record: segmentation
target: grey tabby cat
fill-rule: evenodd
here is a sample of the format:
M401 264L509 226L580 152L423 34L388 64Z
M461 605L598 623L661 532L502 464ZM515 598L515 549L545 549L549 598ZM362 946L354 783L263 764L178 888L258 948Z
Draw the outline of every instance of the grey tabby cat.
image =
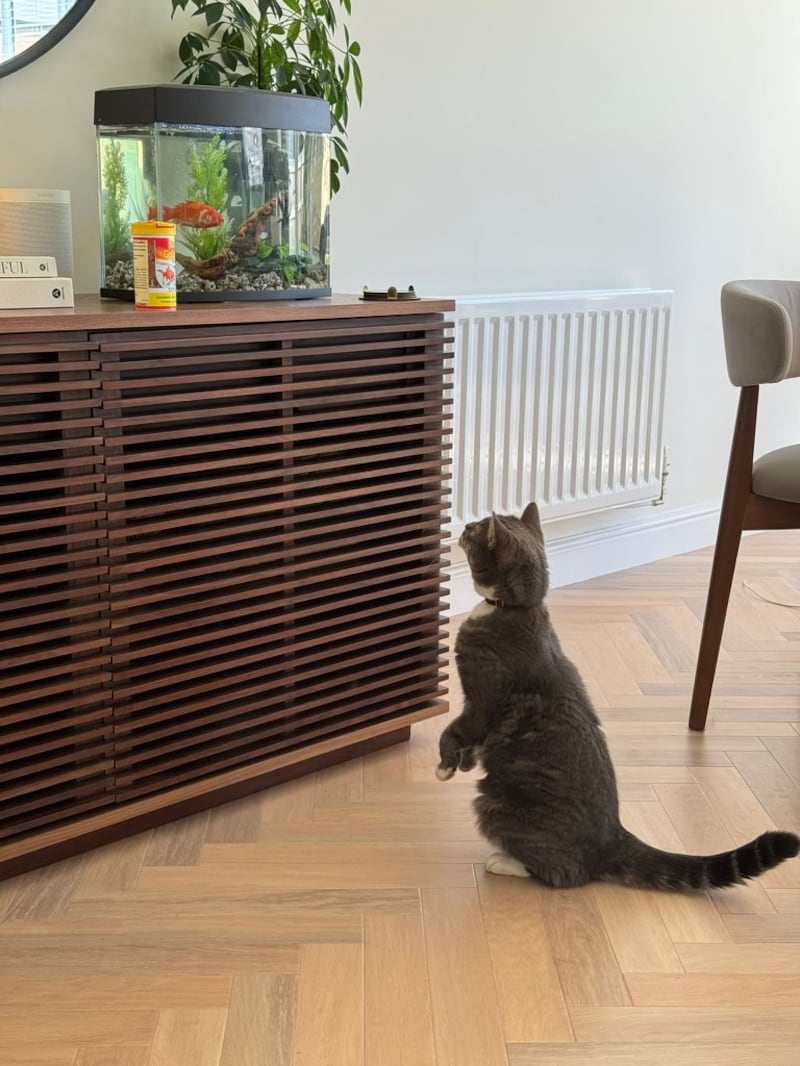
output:
M544 602L548 587L548 570L538 508L531 502L520 518L495 515L467 526L459 542L467 554L476 590L485 598L459 628L454 652L464 695L464 711L441 733L439 778L446 781L457 769L470 770L480 758L486 775L479 783L475 806L480 830L498 850L485 861L488 872L532 877L550 886L569 887L601 879L644 888L695 890L738 884L799 853L800 840L794 833L771 831L732 851L707 857L667 853L643 843L620 825L615 776L604 734L578 671L562 651Z

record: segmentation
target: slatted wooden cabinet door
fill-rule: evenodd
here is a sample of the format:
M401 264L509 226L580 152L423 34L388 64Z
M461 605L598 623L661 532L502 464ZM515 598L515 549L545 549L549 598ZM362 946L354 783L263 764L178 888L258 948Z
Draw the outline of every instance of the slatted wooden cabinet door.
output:
M110 638L106 608L108 593L101 458L102 425L97 375L99 361L86 336L51 334L4 335L0 343L0 848L44 826L54 826L112 804L112 729L110 699Z
M446 348L440 316L172 330L100 336L108 517L116 785L120 803L321 741L373 723L378 733L394 718L429 711L442 693L441 579Z

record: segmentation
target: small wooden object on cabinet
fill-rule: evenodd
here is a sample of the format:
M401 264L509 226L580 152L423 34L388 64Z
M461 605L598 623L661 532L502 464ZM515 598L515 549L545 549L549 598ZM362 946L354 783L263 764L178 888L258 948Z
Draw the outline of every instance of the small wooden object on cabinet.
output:
M401 308L342 297L311 301L188 307L164 316L80 296L73 310L0 313L0 878L408 737L410 723L443 712L442 575L448 372L447 301L420 301Z

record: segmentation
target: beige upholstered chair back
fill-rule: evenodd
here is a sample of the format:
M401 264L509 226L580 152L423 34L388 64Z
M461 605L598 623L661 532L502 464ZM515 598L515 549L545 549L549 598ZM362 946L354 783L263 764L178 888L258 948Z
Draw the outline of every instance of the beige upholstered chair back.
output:
M729 378L733 385L740 387L775 382L800 375L800 281L747 280L731 282L723 286L721 300L724 338Z

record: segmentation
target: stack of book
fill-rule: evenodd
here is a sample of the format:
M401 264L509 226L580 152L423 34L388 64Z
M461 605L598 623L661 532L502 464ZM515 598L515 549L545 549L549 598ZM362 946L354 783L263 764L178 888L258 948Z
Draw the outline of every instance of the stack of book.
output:
M58 276L55 257L46 256L0 256L0 309L23 309L74 306L73 286L71 278Z

